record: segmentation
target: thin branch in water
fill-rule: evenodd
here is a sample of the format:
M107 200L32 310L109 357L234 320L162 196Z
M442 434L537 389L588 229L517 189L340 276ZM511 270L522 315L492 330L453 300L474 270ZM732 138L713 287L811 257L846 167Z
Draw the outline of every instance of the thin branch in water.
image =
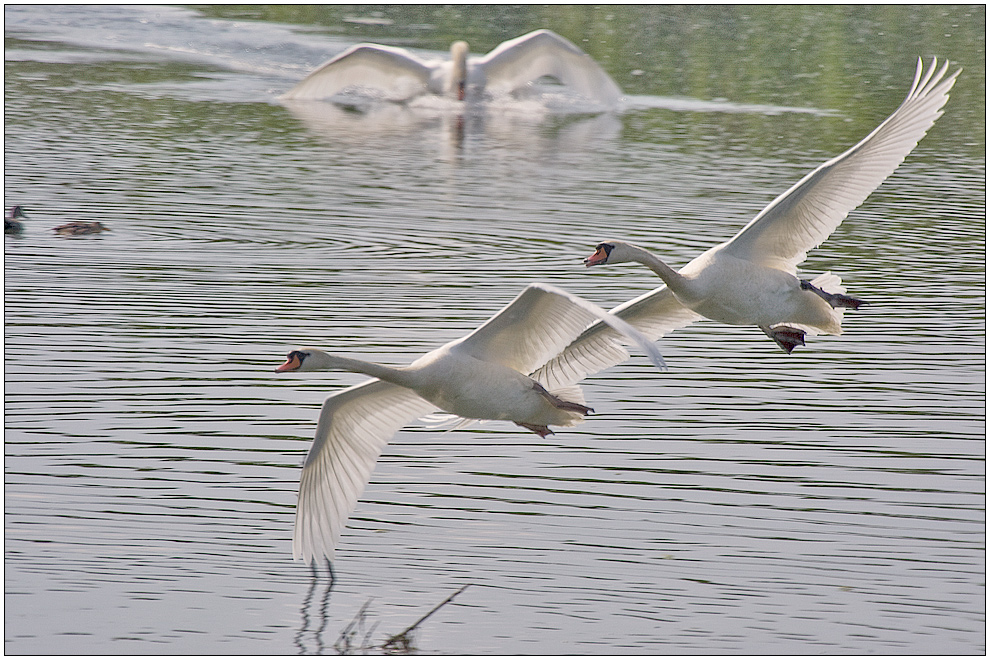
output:
M410 635L416 628L446 604L450 602L467 588L471 585L469 584L463 586L402 632L387 639L382 645L382 650L392 651L407 652L412 649L412 639Z

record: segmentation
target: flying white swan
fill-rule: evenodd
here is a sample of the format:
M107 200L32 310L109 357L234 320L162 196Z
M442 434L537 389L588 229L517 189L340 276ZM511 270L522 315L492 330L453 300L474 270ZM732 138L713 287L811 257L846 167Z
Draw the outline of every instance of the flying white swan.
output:
M586 266L634 261L648 266L666 285L611 311L653 338L704 317L732 325L756 325L789 354L796 345L803 345L805 334L840 334L844 308L857 309L863 302L846 295L839 277L827 272L810 281L797 278L797 265L835 230L850 211L857 207L893 172L937 120L960 71L946 77L947 62L937 72L935 59L926 74L920 58L913 83L904 102L866 138L844 153L822 164L777 198L731 239L708 250L677 271L644 249L613 239L598 243L595 253L585 260ZM608 333L604 326L590 329L577 343L592 341L597 333Z
M292 552L297 559L331 558L343 525L363 491L383 447L401 427L438 409L469 420L509 420L543 437L551 433L549 425L574 426L592 409L584 405L583 395L579 386L547 386L527 375L553 357L591 323L600 320L620 334L640 345L659 369L665 366L655 344L629 325L587 301L547 284L531 284L503 309L472 333L423 355L408 366L395 368L329 354L313 348L294 349L277 371L343 370L371 375L374 379L344 390L327 398L322 407L313 442L301 473Z
M485 94L509 94L524 88L544 76L552 77L586 99L608 106L614 106L622 96L620 88L593 59L568 40L548 30L538 30L503 43L483 57L468 57L468 44L462 40L452 43L450 61L425 61L400 48L371 44L358 44L327 61L288 91L282 98L288 100L325 100L349 87L377 88L386 91L389 100L404 101L426 92L461 100L477 101Z

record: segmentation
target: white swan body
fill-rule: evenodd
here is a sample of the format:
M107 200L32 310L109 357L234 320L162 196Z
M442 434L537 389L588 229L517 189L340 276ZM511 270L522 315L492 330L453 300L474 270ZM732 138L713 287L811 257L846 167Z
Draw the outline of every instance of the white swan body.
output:
M676 272L644 249L620 240L599 243L594 254L586 260L586 266L634 261L644 264L660 276L677 302L700 316L732 325L756 325L789 353L802 342L805 333L841 334L842 314L845 308L857 309L865 302L845 295L838 277L827 273L809 282L788 272L736 257L723 249L724 244L707 251Z
M937 70L935 60L926 73L920 59L913 84L903 104L857 145L814 170L769 205L729 241L713 247L676 271L642 248L613 239L599 243L594 254L585 260L586 266L634 261L644 264L660 276L667 285L611 311L656 339L655 328L667 332L703 317L734 325L756 325L789 353L795 346L804 344L804 334L840 334L843 311L864 303L846 295L838 276L826 273L810 281L797 278L797 265L805 259L808 251L821 244L858 205L896 169L938 118L960 71L946 77L947 63ZM608 334L604 325L588 331Z
M404 101L421 94L429 93L461 100L475 101L492 94L513 94L545 76L552 77L586 99L610 107L615 105L623 95L620 88L593 59L568 40L548 30L538 30L503 43L483 57L468 57L468 44L460 40L451 45L451 59L447 61L424 60L403 49L373 44L360 44L350 48L323 64L287 92L282 98L288 100L326 100L350 87L372 88L385 91L389 100Z
M458 350L456 343L443 346L419 358L406 367L391 367L331 354L315 348L301 348L292 351L278 371L320 371L335 370L361 373L411 390L440 410L466 419L512 421L544 436L550 433L548 425L573 426L581 422L586 411L583 405L569 405L562 407L547 396L532 378L501 364L479 359L467 352ZM579 389L569 390L569 403L583 404Z
M551 433L549 425L574 426L592 409L585 406L580 388L571 383L539 382L529 375L555 356L594 321L604 322L619 335L640 345L659 369L665 366L654 344L631 326L582 299L549 285L532 284L477 330L424 355L405 367L389 367L306 348L294 350L276 371L344 370L366 374L374 379L329 396L322 406L313 444L307 456L301 476L292 554L308 562L321 556L331 558L342 527L364 489L382 448L401 427L438 409L466 419L509 420L542 436ZM624 352L624 348L610 339L605 344L610 350Z

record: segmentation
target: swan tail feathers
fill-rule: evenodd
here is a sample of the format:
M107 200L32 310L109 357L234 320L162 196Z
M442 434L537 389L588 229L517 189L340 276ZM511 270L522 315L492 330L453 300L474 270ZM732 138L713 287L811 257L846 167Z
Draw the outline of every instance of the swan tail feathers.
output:
M811 284L829 293L833 293L846 294L846 288L842 285L840 276L827 271L811 280Z
M570 385L561 387L548 391L554 396L567 402L574 403L584 406L586 402L582 388L578 385Z
M823 324L817 328L801 328L808 330L808 334L813 335L823 332L827 334L838 335L842 333L841 326L846 309L858 309L868 302L848 295L839 276L826 272L809 281L801 279L801 289L809 290L829 304L829 322Z
M568 386L559 387L549 391L550 395L559 399L567 404L572 404L573 408L568 410L567 419L557 422L556 425L566 427L576 426L584 421L584 415L593 410L586 406L586 402L582 388L578 385L570 385Z
M841 309L859 309L862 305L869 304L865 301L848 295L846 295L846 287L842 285L840 277L829 272L825 272L814 279L809 283L814 287L820 290L816 292L834 308Z

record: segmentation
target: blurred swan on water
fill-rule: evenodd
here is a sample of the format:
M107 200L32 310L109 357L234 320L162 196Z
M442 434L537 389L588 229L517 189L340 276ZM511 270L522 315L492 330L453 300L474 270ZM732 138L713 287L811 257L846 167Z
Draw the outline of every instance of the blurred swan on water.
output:
M804 334L840 334L843 309L856 308L863 302L845 295L839 276L826 273L810 281L797 278L797 266L836 229L849 212L856 208L896 169L943 113L943 108L960 70L946 77L947 64L936 70L936 59L926 73L920 58L913 83L903 103L867 137L845 152L821 165L768 205L733 238L706 251L677 272L644 249L614 239L599 243L594 253L585 260L586 266L634 261L647 265L662 278L665 285L610 311L654 339L703 317L735 325L756 325L787 352L804 343ZM572 364L571 353L590 351L604 360L608 349L594 350L609 337L610 328L596 323L560 355L561 362ZM596 370L609 366L592 360L589 365Z
M325 100L350 87L375 88L385 91L391 101L404 101L418 95L429 93L463 101L477 101L494 94L511 94L527 88L541 78L550 76L588 100L610 107L615 105L623 95L620 88L593 59L568 40L548 30L538 30L503 43L483 57L468 57L468 44L462 40L452 43L449 61L424 60L401 48L370 44L360 44L352 47L323 64L281 97L286 100Z
M528 375L554 357L592 322L601 321L616 331L615 339L625 338L639 344L658 368L665 368L656 346L636 330L587 301L547 284L532 284L476 331L425 354L406 367L389 367L306 348L291 351L277 371L344 370L368 375L374 379L344 390L325 399L317 425L314 442L304 463L300 481L292 554L306 561L332 556L342 528L367 483L380 452L395 433L409 423L438 409L467 420L506 420L544 437L552 432L548 426L574 426L593 410L585 405L581 388L574 383L560 384L551 373L539 381ZM614 350L626 350L612 339L604 343Z

